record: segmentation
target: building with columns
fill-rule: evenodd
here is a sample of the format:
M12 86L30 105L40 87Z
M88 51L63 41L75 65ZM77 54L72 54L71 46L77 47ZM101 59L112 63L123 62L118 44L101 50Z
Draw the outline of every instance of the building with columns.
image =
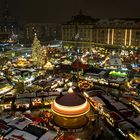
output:
M106 44L113 45L130 46L139 46L140 44L140 20L136 19L123 19L119 20L112 19L108 20L101 20L97 21L93 30L93 42Z
M76 33L78 33L80 37L80 41L87 42L89 42L108 45L128 46L140 46L140 19L93 19L92 17L84 15L81 11L80 11L78 15L74 16L72 16L71 20L63 24L62 25L62 40L65 41L73 41L75 38Z

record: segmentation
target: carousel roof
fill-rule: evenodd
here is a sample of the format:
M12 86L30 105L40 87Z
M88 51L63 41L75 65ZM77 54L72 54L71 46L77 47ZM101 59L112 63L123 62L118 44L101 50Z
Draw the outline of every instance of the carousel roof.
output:
M52 111L61 116L72 117L80 116L87 113L89 111L90 107L90 105L85 98L78 94L71 93L67 93L67 94L57 97L51 105Z
M80 95L78 94L73 93L69 93L67 94L66 94L62 96L57 97L55 101L56 101L57 104L65 106L76 106L84 104L86 101L86 99Z

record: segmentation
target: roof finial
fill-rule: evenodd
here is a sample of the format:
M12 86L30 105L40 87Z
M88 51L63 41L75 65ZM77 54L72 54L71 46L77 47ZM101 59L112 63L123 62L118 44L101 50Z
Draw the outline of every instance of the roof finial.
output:
M83 15L83 13L82 9L80 9L79 14L79 15Z
M73 89L72 88L71 86L68 90L68 93L74 93Z
M37 36L37 33L35 31L34 36Z

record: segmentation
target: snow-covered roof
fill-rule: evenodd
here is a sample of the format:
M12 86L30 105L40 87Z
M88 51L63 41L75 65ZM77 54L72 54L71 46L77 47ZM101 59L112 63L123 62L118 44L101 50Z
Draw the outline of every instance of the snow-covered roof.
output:
M111 97L112 96L102 95L105 99L109 101L110 103L115 102Z
M100 75L104 75L106 72L107 71L102 71L98 74Z
M55 131L50 130L44 134L39 140L52 140L57 136L57 132Z
M99 103L103 105L104 107L105 105L105 103L101 100L103 99L98 98L100 97L95 96L91 98L94 100L94 101Z
M126 121L121 121L123 122L119 122L118 125L121 129L125 130L134 129L135 127L133 125Z
M27 140L36 140L37 138L37 137L31 134L30 134L27 132L15 129L16 130L14 130L3 138L8 139L13 138L15 140L20 140L18 139Z
M132 119L136 124L140 126L140 116L137 117Z
M17 118L12 121L7 124L15 127L21 130L22 130L28 125L31 123L32 123L32 121L26 118Z
M111 102L111 106L112 104L117 110L128 109L125 105L119 102Z
M0 117L2 118L1 119L7 123L11 122L15 117L11 115L4 115Z
M29 104L30 103L30 99L24 98L22 99L18 99L16 100L16 104L26 104L24 103L28 104L27 103Z
M7 124L0 123L0 131L1 129L4 133L5 134L9 132L9 130L10 132L12 128L9 127L11 126L5 125Z

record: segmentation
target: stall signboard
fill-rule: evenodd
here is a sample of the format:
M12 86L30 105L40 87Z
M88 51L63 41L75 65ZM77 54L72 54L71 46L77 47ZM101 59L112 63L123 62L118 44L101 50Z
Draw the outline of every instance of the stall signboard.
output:
M120 58L113 58L109 60L111 66L121 66L122 64L122 62Z

